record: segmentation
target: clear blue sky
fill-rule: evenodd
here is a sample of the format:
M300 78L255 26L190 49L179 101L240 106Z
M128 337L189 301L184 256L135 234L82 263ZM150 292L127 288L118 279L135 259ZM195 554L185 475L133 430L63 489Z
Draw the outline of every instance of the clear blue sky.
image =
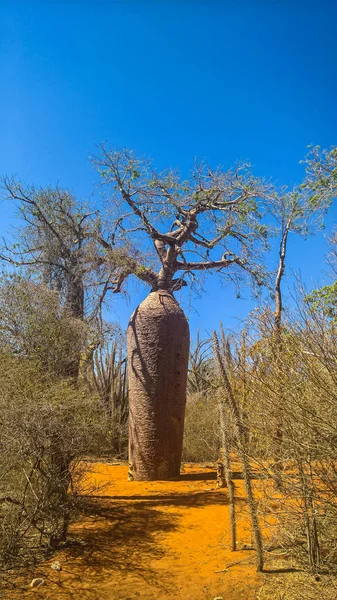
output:
M337 5L332 1L249 0L243 1L210 0L178 1L51 0L18 2L2 0L0 4L1 33L0 42L1 91L0 174L17 174L24 181L38 185L56 184L70 187L82 198L90 195L96 178L87 158L95 149L95 144L105 140L118 147L129 147L154 158L158 167L175 166L185 170L191 166L194 157L205 158L212 164L230 166L239 158L252 160L256 174L271 176L281 183L290 185L302 178L303 168L298 164L310 142L325 147L337 144L336 100L337 96ZM246 315L255 303L236 299L232 289L221 290L213 276L207 295L193 301L194 310L189 312L192 329L212 330L222 320L229 327ZM294 238L290 240L286 287L291 281L290 268L300 270L306 283L322 278L327 242L320 236L305 242ZM126 307L124 300L116 300L115 310L124 326L138 299L145 297L145 290L140 290ZM0 235L8 229L11 213L9 206L1 205ZM328 219L328 232L337 218L337 208L333 206Z

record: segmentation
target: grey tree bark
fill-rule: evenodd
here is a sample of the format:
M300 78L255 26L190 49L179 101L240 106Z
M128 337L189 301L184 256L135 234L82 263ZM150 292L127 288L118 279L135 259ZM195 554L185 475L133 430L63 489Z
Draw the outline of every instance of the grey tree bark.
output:
M129 459L130 465L129 478L136 480L169 480L179 477L182 451L189 350L189 327L185 315L172 294L164 290L152 291L135 311L130 320L128 328L128 371L130 411L129 416Z

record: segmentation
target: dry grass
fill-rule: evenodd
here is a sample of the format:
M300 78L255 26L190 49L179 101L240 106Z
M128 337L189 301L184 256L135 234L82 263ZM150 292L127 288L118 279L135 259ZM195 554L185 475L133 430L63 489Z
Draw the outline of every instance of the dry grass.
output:
M264 584L258 592L256 596L257 600L335 600L337 596L337 584L336 577L332 575L323 575L315 576L302 571L297 570L293 563L282 561L273 560L268 562L266 567L267 571L264 576Z

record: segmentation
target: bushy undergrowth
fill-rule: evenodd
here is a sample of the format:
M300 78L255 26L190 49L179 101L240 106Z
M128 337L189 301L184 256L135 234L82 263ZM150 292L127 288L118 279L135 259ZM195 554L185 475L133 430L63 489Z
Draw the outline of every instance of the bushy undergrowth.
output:
M335 568L337 555L337 473L336 469L337 411L337 382L336 378L337 356L337 325L319 311L309 311L306 305L299 301L297 309L284 325L280 340L275 340L267 317L260 326L260 339L258 344L252 343L250 351L251 356L246 379L248 391L247 400L248 427L255 433L250 452L271 459L274 463L272 470L276 486L285 499L285 506L277 516L279 523L279 541L300 560L309 565L311 572Z
M29 548L31 559L42 549L53 549L66 540L69 524L82 501L76 491L78 481L81 477L81 458L113 453L125 447L125 412L122 420L117 410L121 401L127 399L127 389L119 384L121 378L125 383L125 364L107 351L95 365L89 340L93 333L85 321L75 318L58 293L36 282L13 275L2 278L0 286L0 561L5 564L26 560ZM100 345L105 336L98 331L96 335Z
M220 331L220 351L224 374L219 378L206 351L206 365L199 361L193 372L193 382L200 376L200 381L208 383L201 393L190 393L186 408L186 424L184 446L184 460L193 461L213 460L219 458L219 449L224 440L218 434L220 427L218 397L223 405L225 421L224 425L231 451L244 453L260 470L260 489L265 491L259 500L260 517L269 529L269 543L275 545L313 572L335 570L337 563L337 455L336 449L337 433L337 323L321 311L309 307L301 296L296 308L284 323L280 332L275 333L273 314L268 308L256 312L248 323L245 331L229 337ZM235 400L238 412L235 425L229 399L229 392ZM204 375L207 368L208 380Z
M1 354L0 359L0 429L1 433L0 454L0 558L6 565L17 559L26 559L28 547L31 551L41 547L53 549L66 540L69 523L78 505L78 498L72 491L81 475L78 462L83 454L97 453L107 437L97 399L91 399L72 382L56 380L42 372L34 362Z
M188 396L186 408L183 453L183 461L191 462L215 461L218 457L220 444L217 409L217 404L213 394L209 393L193 393Z

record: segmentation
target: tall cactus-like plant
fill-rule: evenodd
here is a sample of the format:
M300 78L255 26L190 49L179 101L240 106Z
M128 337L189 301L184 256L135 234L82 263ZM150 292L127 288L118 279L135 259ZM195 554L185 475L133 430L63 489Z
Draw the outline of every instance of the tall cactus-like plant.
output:
M123 444L126 448L126 426L128 418L128 397L127 374L127 360L120 345L117 340L114 340L112 345L106 344L97 348L93 355L92 370L92 377L95 389L99 395L101 401L102 407L111 423L115 434L114 445L114 451L119 454L124 451Z
M202 394L209 390L210 382L214 377L214 366L211 354L210 344L209 339L201 340L199 331L197 331L195 343L190 351L189 358L189 366L187 384L187 390L188 394L193 394L198 393Z

